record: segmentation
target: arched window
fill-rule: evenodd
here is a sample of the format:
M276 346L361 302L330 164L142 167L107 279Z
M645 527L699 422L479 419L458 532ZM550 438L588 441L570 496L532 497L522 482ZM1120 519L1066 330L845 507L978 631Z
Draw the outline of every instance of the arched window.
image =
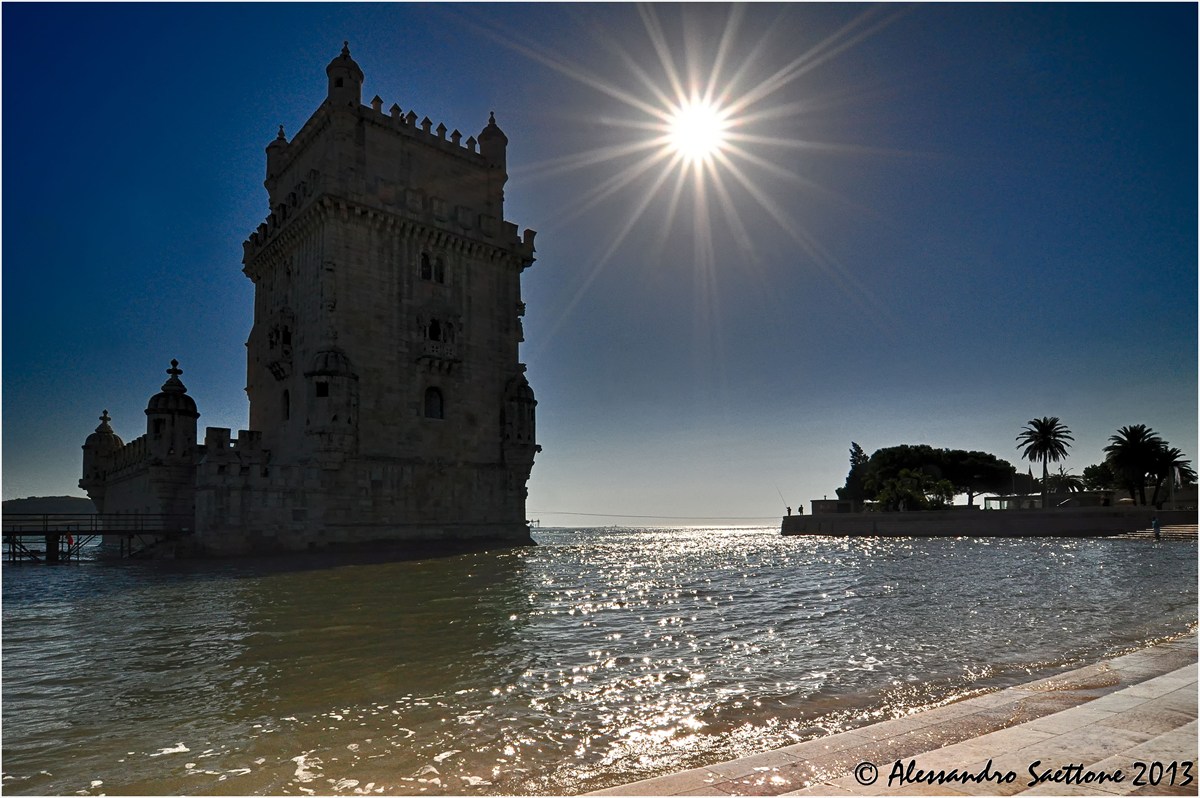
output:
M433 269L429 254L425 252L421 253L420 269L421 273L420 275L422 280L431 280L433 275Z
M445 283L445 261L440 257L438 257L435 262L434 267L434 280L438 283Z
M426 388L424 399L424 414L426 418L440 419L444 419L444 403L443 396L439 388L433 387Z
M428 338L432 341L440 341L442 338L440 322L436 319L430 321L428 328Z

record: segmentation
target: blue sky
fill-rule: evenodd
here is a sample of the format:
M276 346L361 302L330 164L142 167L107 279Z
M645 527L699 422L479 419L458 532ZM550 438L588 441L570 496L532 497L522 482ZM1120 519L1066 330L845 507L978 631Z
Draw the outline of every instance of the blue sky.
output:
M547 525L706 519L769 519L843 484L851 440L868 451L905 442L983 450L1018 463L1014 439L1029 418L1058 415L1076 436L1066 468L1080 474L1120 425L1146 423L1194 459L1197 453L1197 15L1196 5L654 5L523 4L3 5L3 496L79 494L80 446L104 407L126 441L144 432L143 407L176 357L206 426L246 427L244 343L251 324L252 285L241 273L241 243L266 214L264 149L281 123L291 136L325 96L324 67L346 40L366 76L364 94L476 135L492 110L510 140L506 218L537 231L538 262L524 274L525 333L522 355L538 399L539 456L530 485L529 515ZM673 95L672 72L682 87L710 85L735 118L726 161L697 179L661 162L637 171L650 130L651 113Z

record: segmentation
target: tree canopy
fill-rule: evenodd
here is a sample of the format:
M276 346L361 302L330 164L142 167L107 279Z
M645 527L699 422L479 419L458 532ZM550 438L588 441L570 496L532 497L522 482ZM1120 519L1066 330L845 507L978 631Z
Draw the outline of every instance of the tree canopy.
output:
M932 509L946 505L958 494L967 494L969 504L979 493L998 493L1012 489L1016 469L1009 463L985 452L950 449L936 449L928 445L904 445L881 448L868 458L858 443L852 443L850 453L850 467L845 486L837 490L839 499L852 501L859 505L865 501L877 501L883 509L898 510Z
M1177 480L1180 487L1196 483L1197 474L1183 452L1177 448L1172 447L1147 425L1137 424L1121 427L1103 450L1106 454L1105 464L1113 476L1116 484L1129 492L1130 497L1135 503L1160 505L1160 499L1165 499L1164 486L1169 494L1171 484ZM1152 499L1147 501L1147 486L1153 487Z

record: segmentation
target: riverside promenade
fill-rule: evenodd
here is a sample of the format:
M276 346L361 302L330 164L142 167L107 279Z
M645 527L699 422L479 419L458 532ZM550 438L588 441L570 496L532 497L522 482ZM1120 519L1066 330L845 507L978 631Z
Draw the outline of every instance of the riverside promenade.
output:
M1063 673L914 714L743 758L602 790L598 795L1176 795L1197 795L1200 779L1197 758L1197 635L1193 633L1160 644Z

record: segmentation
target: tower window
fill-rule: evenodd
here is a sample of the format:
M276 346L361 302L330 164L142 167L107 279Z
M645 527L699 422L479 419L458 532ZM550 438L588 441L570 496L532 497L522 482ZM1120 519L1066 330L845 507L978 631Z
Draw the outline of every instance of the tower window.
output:
M153 437L158 438L162 436L164 430L165 422L163 419L154 419L152 425Z
M441 332L441 326L438 320L435 319L430 322L428 329L428 338L432 341L440 341L442 337Z
M435 262L434 267L434 280L438 283L445 283L445 265L444 260L440 257L438 257Z
M316 397L320 398L329 397L329 382L319 381L315 383L315 393Z
M432 265L429 254L423 252L421 255L420 268L421 273L420 275L423 280L432 280Z
M335 79L335 87L340 88L344 87L343 86L343 78L340 78L340 77Z
M426 418L440 419L444 419L444 402L442 392L437 388L431 387L426 389L424 399L424 414Z

